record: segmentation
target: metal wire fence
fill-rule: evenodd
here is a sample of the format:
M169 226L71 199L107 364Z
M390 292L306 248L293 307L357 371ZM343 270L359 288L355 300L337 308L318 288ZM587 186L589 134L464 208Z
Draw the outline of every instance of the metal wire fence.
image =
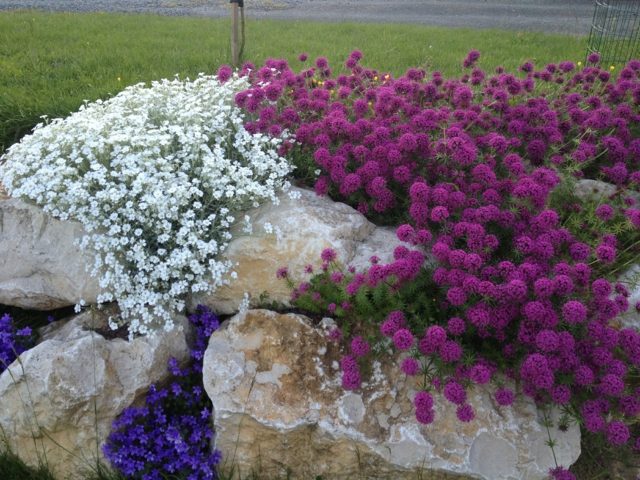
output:
M631 59L640 57L640 0L596 0L593 20L588 43L588 53L598 52L601 57L601 63L614 65L626 62Z

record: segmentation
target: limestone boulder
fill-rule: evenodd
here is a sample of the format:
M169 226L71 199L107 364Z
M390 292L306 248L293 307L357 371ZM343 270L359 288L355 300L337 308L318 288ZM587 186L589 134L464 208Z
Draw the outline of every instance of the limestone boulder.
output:
M640 330L640 264L637 264L628 269L619 279L620 282L628 288L630 296L627 299L629 303L629 308L626 313L620 316L617 320L623 328L628 327L638 329Z
M15 306L27 309L48 310L74 305L82 299L89 303L95 303L99 290L98 281L87 274L87 266L94 263L90 256L81 252L73 242L85 233L80 223L55 220L46 214L39 208L17 199L0 197L0 304Z
M139 397L144 394L151 383L162 381L167 375L167 362L171 356L185 362L189 354L187 342L188 323L184 316L175 320L177 327L171 333L159 332L154 336L140 337L130 341L120 338L107 339L95 330L106 333L106 314L86 312L67 321L56 322L44 335L43 341L19 357L0 377L0 429L3 441L29 465L47 464L58 480L81 480L101 457L101 447L110 432L113 420Z
M603 181L591 179L583 179L576 182L574 193L579 198L584 201L592 200L597 201L604 201L615 194L617 190L617 186Z
M338 346L326 340L326 320L314 326L308 318L293 314L282 315L266 310L251 310L232 318L211 337L204 359L204 386L213 403L216 443L228 465L234 465L235 478L242 478L253 470L272 478L308 479L321 475L323 479L350 479L471 478L491 480L543 480L553 463L552 453L546 445L547 431L533 402L521 399L512 408L499 408L493 403L491 389L476 388L469 399L476 412L476 420L464 424L457 420L454 406L440 396L436 397L436 421L427 427L416 422L411 403L417 384L390 367L374 364L370 379L359 391L348 392L341 389ZM570 466L580 455L580 432L572 425L565 433L553 427L550 434L558 443L556 454L559 463Z
M399 243L392 228L378 228L357 211L347 205L317 195L312 191L293 187L294 199L288 193L280 194L279 204L266 204L247 212L254 233L243 233L241 226L236 226L232 232L234 236L223 256L232 262L237 276L228 286L221 287L211 294L194 296L189 303L192 307L200 303L208 306L218 313L228 314L237 312L245 293L249 295L253 307L263 300L273 301L286 305L290 297L290 290L285 281L276 279L276 270L286 266L293 281L300 282L309 277L303 273L306 265L320 266L320 255L323 249L332 248L339 254L338 261L344 265L352 265L358 269L363 269L370 265L369 260L374 253L383 261L391 261L394 249Z

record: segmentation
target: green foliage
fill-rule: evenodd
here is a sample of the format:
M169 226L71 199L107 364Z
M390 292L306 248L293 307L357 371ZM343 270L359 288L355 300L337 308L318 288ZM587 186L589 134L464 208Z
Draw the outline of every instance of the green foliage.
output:
M8 451L2 451L0 454L0 477L4 480L55 480L52 474L44 466L37 469L33 469L24 464L16 455Z
M295 292L296 299L293 303L295 307L303 312L315 315L327 315L337 319L340 328L346 337L355 332L367 337L376 331L390 312L400 310L406 314L411 330L417 332L425 330L427 326L435 324L445 324L448 312L440 310L438 298L442 298L442 293L432 280L432 272L424 268L419 275L411 281L399 283L393 279L371 286L365 283L352 295L347 294L347 286L354 280L354 274L346 271L337 262L332 262L327 265L327 269L316 275L312 275L308 282L308 287L302 287L303 292L295 288L291 280L287 279L289 285ZM337 272L344 276L340 282L332 281L331 276ZM336 308L332 312L332 303Z
M628 446L613 448L604 441L602 436L591 433L582 427L581 432L581 454L577 461L570 469L578 480L626 480L635 478L634 471L640 470L640 456Z
M619 245L624 246L618 250L615 262L609 265L594 261L595 275L604 277L614 281L628 268L637 261L640 251L640 234L627 217L622 214L620 210L628 208L624 201L625 196L622 191L618 191L610 197L594 197L593 199L583 200L576 196L576 181L569 171L564 170L563 181L552 193L549 205L561 215L561 224L568 229L575 238L593 248L599 244L603 235L612 234L617 237ZM610 221L604 221L596 215L596 209L603 204L607 204L613 207L616 213Z
M29 467L14 453L6 449L0 449L0 478L3 480L61 480L56 478L47 466L43 464L36 468ZM87 470L84 478L87 480L127 480L123 476L114 472L103 465L100 464L95 467Z

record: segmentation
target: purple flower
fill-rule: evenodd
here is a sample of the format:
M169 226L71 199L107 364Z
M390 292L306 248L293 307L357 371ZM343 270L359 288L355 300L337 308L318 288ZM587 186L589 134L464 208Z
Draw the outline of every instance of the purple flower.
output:
M453 317L447 321L447 330L451 336L457 336L461 335L465 332L466 326L464 320L458 317Z
M458 406L456 412L457 418L463 422L468 422L472 421L475 417L475 413L471 405L465 404Z
M568 404L571 398L571 392L570 388L566 385L557 385L552 388L551 393L551 397L554 402L559 405L564 405Z
M357 336L352 339L351 344L351 351L356 357L360 357L364 356L368 354L370 350L370 346L368 342L361 336Z
M607 280L603 279L596 279L592 284L592 290L593 294L597 297L606 297L611 294L613 290L611 284Z
M414 398L413 402L416 409L421 410L429 410L433 408L434 403L432 395L426 391L422 390L417 392Z
M336 251L330 248L325 248L321 253L321 259L325 262L329 262L334 261L337 257Z
M444 362L452 363L458 361L462 356L463 351L460 345L454 341L450 340L445 342L441 345L439 349L439 353Z
M384 322L380 325L380 330L383 335L387 337L391 337L404 325L406 321L403 312L399 311L391 311L387 316Z
M614 216L614 210L611 206L611 205L606 204L602 204L596 208L595 213L600 219L604 221L608 221L612 219Z
M329 332L327 336L328 339L335 342L339 342L342 338L342 332L340 328L336 327L333 327Z
M598 259L604 263L611 263L615 260L616 256L616 251L614 247L602 244L596 247L596 255Z
M606 435L607 439L612 445L617 446L623 445L628 442L630 436L630 432L628 427L621 421L614 420L609 423L606 428Z
M462 405L466 400L466 392L463 386L457 382L452 380L447 383L444 388L444 395L446 399L455 404Z
M541 330L537 335L535 341L536 345L541 351L546 352L552 352L557 350L560 346L560 339L558 335L555 331L551 330Z
M324 69L328 68L328 62L326 58L327 57L318 57L315 62L317 67L320 69Z
M282 267L278 269L276 273L276 277L279 279L283 279L287 278L288 274L288 271L287 267Z
M624 390L625 385L623 380L617 375L611 374L607 374L600 379L599 389L603 394L616 397L620 396Z
M453 287L447 291L447 300L454 306L459 306L464 304L467 300L466 294L462 288L458 287Z
M553 385L554 379L553 371L549 368L548 362L546 357L540 354L535 353L527 356L522 364L520 372L522 378L530 382L536 387L543 389L549 388Z
M355 369L351 369L343 372L342 379L342 387L346 390L355 390L359 388L361 384L361 376L359 370Z
M401 328L394 333L392 338L395 346L398 350L404 351L410 349L413 345L414 341L414 337L408 329Z
M105 456L116 470L131 479L163 478L180 474L189 475L189 479L200 480L215 478L215 468L221 460L220 452L212 449L213 432L210 425L211 403L206 395L202 395L201 376L203 355L211 335L219 325L219 319L207 308L198 306L195 314L188 317L196 329L196 341L191 355L193 363L184 370L178 369L176 362L170 362L169 366L174 378L168 389L159 389L153 385L149 389L144 408L128 407L115 421L103 449Z
M549 470L549 473L552 479L553 480L576 480L576 477L568 470L561 466L557 467Z
M485 384L489 382L491 378L491 371L486 365L480 364L475 364L471 369L469 373L469 377L474 383L479 384Z
M449 217L449 213L447 208L443 206L436 206L436 207L432 209L430 217L432 221L437 222L442 222L448 218Z
M512 404L515 400L515 396L514 392L510 389L503 387L496 390L495 397L498 404L502 406L508 406Z
M414 376L418 374L420 370L420 364L416 358L408 357L402 360L401 367L401 371L406 375L410 376Z
M435 413L433 409L416 409L415 415L418 422L425 425L430 424L434 421L435 417Z
M600 60L600 56L598 53L594 52L595 53L590 53L587 58L587 61L592 64L598 64Z
M227 65L222 65L218 70L216 75L217 75L218 80L222 83L224 83L230 79L233 73L233 71L231 67Z
M585 321L587 316L587 308L580 302L576 300L572 300L565 303L562 308L562 313L563 317L567 323L572 324L576 324L581 323Z

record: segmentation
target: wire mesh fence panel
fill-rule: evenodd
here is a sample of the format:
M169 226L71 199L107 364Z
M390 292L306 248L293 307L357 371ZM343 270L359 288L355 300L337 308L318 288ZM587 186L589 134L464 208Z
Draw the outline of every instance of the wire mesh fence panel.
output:
M632 58L640 58L640 0L596 0L593 20L588 43L588 53L599 53L603 64L616 64L625 63Z

